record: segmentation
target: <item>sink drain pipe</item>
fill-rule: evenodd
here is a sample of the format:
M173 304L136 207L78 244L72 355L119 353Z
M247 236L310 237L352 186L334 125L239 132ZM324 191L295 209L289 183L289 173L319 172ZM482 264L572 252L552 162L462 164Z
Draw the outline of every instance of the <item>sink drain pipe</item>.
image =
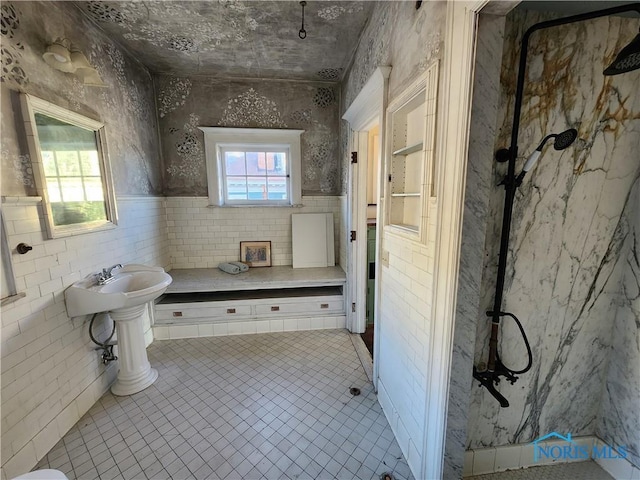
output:
M89 335L91 339L98 347L98 348L93 349L97 351L102 350L103 352L101 356L102 363L106 365L110 362L118 359L118 357L114 355L113 351L113 347L117 344L117 341L113 342L110 342L113 337L115 333L116 329L115 321L112 320L113 326L111 333L107 339L103 342L98 341L93 334L93 326L95 321L97 317L100 313L94 313L90 321L89 328Z

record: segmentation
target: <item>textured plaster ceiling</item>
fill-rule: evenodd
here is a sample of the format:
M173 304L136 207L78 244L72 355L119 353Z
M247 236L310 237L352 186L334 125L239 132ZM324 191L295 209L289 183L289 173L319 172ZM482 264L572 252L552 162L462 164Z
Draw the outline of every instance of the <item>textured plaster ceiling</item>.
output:
M185 76L196 75L232 77L298 79L339 81L347 68L361 32L375 3L370 1L326 1L308 0L305 9L305 29L308 37L300 40L298 33L301 27L302 8L297 0L219 0L197 1L163 0L145 0L141 1L94 1L76 2L79 8L103 28L108 35L126 48L153 72Z

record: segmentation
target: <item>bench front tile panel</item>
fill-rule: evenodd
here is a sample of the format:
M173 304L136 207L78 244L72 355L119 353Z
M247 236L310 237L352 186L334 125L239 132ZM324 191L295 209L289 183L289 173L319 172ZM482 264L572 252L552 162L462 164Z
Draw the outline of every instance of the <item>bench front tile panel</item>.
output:
M339 267L292 269L291 265L265 268L255 268L237 275L230 275L217 269L183 269L170 271L174 281L167 290L166 295L155 305L153 330L155 339L168 339L306 330L346 328L345 304L343 295L346 278L344 271Z

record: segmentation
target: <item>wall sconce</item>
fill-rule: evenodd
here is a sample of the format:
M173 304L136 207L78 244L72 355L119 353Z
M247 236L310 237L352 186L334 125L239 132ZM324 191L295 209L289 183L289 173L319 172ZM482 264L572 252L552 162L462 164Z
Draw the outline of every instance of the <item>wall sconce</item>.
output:
M67 73L74 73L86 86L107 87L102 81L97 71L89 62L85 55L73 45L68 39L58 38L54 43L48 46L43 56L44 61L50 66L55 69Z

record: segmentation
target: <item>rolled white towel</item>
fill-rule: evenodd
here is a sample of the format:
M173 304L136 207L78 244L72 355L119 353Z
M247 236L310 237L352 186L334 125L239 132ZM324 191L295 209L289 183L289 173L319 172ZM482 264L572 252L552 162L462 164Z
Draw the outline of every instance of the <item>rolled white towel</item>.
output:
M219 269L227 273L232 274L239 274L241 270L239 269L241 268L236 265L234 265L230 263L220 263L218 266Z
M230 264L239 267L241 272L245 272L249 270L249 266L245 263L237 261L233 261L231 262L227 262Z

